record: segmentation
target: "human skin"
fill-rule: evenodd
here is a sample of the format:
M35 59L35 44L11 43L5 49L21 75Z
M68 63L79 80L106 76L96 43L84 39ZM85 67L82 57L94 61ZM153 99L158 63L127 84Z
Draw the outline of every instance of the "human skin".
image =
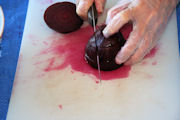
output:
M100 14L103 12L104 8L104 7L106 0L76 0L76 4L77 8L76 11L79 16L85 20L87 20L87 13L89 9L95 1L96 8L99 15Z
M129 65L137 63L143 59L145 55L149 53L152 48L157 44L157 42L160 38L167 24L170 17L180 0L119 0L119 2L113 7L108 11L106 21L106 27L103 31L104 37L108 37L112 35L117 32L122 26L131 21L133 24L133 30L130 35L125 44L116 56L116 63L119 64L126 63L124 64ZM87 11L94 1L94 0L81 0L77 0L77 8L76 13L84 19L88 18L87 17ZM104 0L99 0L99 2L100 3L95 5L98 9L97 5L101 6L102 9L105 2ZM98 0L97 1L95 0L96 3L97 3Z

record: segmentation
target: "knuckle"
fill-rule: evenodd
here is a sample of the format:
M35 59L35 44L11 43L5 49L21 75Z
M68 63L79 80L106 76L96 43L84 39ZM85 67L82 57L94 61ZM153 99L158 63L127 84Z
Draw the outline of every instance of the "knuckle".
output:
M129 9L127 9L123 11L120 13L120 18L125 21L129 19Z
M136 55L132 57L132 63L134 64L139 62L144 58L140 55L141 56Z

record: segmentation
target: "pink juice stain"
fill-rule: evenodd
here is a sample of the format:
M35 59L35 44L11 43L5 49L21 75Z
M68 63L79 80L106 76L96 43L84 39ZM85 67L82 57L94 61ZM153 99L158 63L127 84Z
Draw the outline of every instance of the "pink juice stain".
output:
M58 106L61 111L63 108L63 107L64 106L60 105Z
M48 53L48 51L60 56L65 55L65 58L63 63L59 65L54 65L56 60L55 58L51 58L47 66L44 70L46 72L63 69L70 65L73 70L76 71L91 75L93 75L97 78L99 78L98 74L98 70L93 68L88 64L87 63L84 58L85 50L86 45L88 41L93 34L93 28L89 26L82 28L79 30L75 32L67 34L62 35L62 38L59 38L59 42L57 46L52 45L49 49L42 52L44 54ZM128 77L131 67L129 66L125 66L113 71L101 71L101 74L102 80L110 80L118 78L124 78ZM64 45L61 44L61 41L65 41L68 42Z
M149 54L148 54L143 58L151 58L155 57L156 54L159 49L159 46L154 47L152 50L151 50Z
M49 52L55 55L56 56L65 56L64 62L58 65L55 64L56 62L57 61L55 57L48 59L48 64L44 69L45 72L53 71L57 70L61 70L69 66L71 66L72 70L75 71L83 73L89 75L94 76L98 79L99 79L98 70L93 68L86 62L84 58L85 50L86 45L88 41L93 34L93 29L91 26L87 26L85 27L80 29L80 30L67 34L63 34L61 38L60 36L59 39L57 43L52 45L51 47L43 51L41 54L49 54ZM112 71L101 71L101 76L102 80L111 80L121 78L127 78L131 69L131 66L124 66ZM127 25L120 30L122 33L125 39L127 39L129 35L132 30L132 25L127 24ZM66 43L62 45L62 41L66 41Z
M157 61L155 61L153 62L152 63L153 66L157 65Z

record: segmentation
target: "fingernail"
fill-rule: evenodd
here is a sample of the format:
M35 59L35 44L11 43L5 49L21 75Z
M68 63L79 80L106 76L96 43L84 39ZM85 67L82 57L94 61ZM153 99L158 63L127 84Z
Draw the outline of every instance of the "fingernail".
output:
M106 27L103 31L103 34L105 38L108 38L110 35Z

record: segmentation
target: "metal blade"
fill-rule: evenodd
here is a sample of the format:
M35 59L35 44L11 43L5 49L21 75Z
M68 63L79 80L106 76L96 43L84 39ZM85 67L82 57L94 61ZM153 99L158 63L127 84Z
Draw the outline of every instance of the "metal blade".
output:
M94 2L93 4L88 11L88 21L92 27L96 26L98 19L98 15L95 4ZM95 20L95 24L94 26L93 20Z
M97 12L95 6L95 4L92 4L94 5L90 8L91 10L91 15L93 16L89 16L88 14L88 18L93 19L92 20L92 21L91 25L92 25L94 29L94 33L96 31L96 27L97 17L94 16L97 16ZM97 59L97 64L99 77L100 83L101 81L101 74L100 67L99 56L97 43L96 36L95 37L95 43L96 47ZM96 21L95 19L96 17ZM91 17L92 18L90 18L90 17ZM90 21L91 21L91 20L90 20Z

